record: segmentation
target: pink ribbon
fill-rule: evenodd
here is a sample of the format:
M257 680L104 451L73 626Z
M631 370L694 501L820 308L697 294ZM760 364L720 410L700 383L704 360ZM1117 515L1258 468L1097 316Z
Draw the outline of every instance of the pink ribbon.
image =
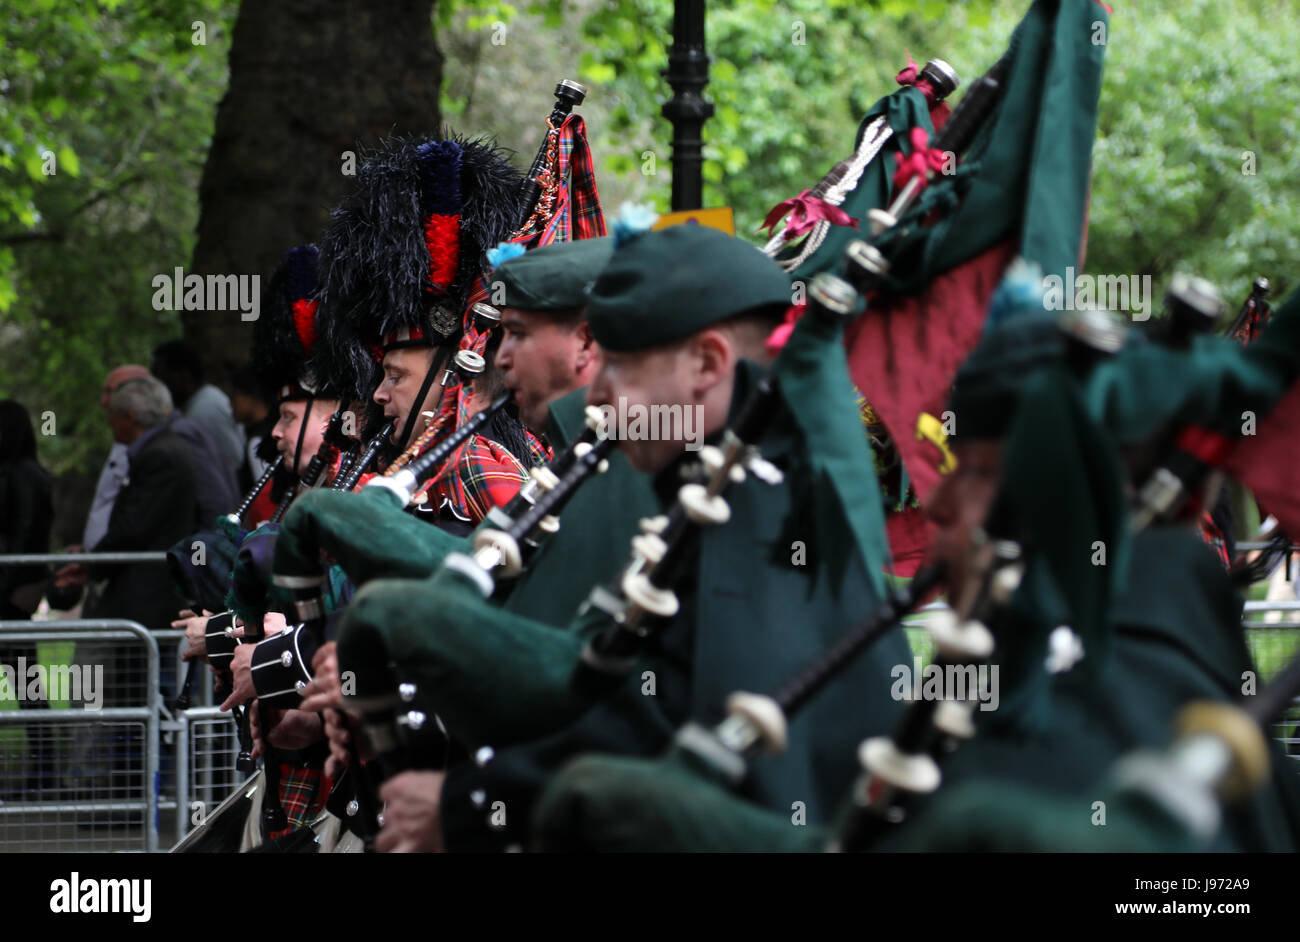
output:
M758 231L766 229L770 232L783 217L790 213L790 218L784 227L783 234L792 240L812 228L819 221L826 221L834 225L858 227L858 221L839 208L818 197L812 195L811 190L804 189L798 196L781 202L770 211Z
M895 77L897 83L906 86L913 86L923 93L930 107L935 104L935 89L928 79L918 77L920 69L910 56L910 52L906 52L907 64Z
M896 192L900 190L914 177L918 178L922 189L926 186L928 170L939 171L943 169L947 152L927 147L929 133L922 127L912 127L909 136L913 152L906 156L899 152L894 154L898 167L893 178L893 184Z
M784 322L776 327L769 335L765 342L765 346L768 352L775 357L788 341L798 321L806 311L806 303L789 306L785 314Z

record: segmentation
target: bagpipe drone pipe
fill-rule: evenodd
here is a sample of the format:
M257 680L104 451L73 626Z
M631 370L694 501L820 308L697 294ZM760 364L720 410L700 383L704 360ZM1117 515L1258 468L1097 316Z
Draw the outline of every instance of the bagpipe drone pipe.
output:
M318 552L314 560L315 575L271 575L261 583L269 582L291 593L296 621L280 633L268 637L259 632L245 636L244 642L256 642L250 666L264 729L270 728L268 709L295 709L301 701L302 691L312 679L311 666L315 653L332 635L331 626L337 622L338 612L330 617L326 597L332 588L329 574L323 569ZM403 506L425 478L438 470L448 457L482 428L509 400L509 394L503 395L449 436L401 470L398 482L386 486L391 493L404 492ZM278 765L272 757L266 764L267 792L263 807L264 833L285 828L283 811L273 793L278 786ZM385 434L382 430L363 451L353 468L362 467L366 452L376 451ZM254 565L250 559L250 571L262 572L265 568L267 551L262 549L263 565ZM248 604L254 608L266 607L265 594ZM246 596L258 595L256 591L246 590ZM392 482L390 478L376 478L375 481ZM373 812L365 816L373 820Z
M1288 437L1286 412L1281 405L1295 398L1296 379L1300 376L1300 294L1282 304L1246 347L1234 337L1211 336L1225 309L1213 287L1198 279L1176 278L1170 289L1168 325L1150 332L1155 343L1134 346L1100 372L1088 391L1089 409L1099 422L1110 428L1125 454L1136 495L1134 529L1195 518L1208 505L1205 499L1223 473L1254 491L1261 491L1273 502L1277 494L1294 490L1286 457L1274 453L1276 443ZM1262 320L1266 283L1257 279L1237 321ZM1294 528L1297 516L1282 509L1279 517Z
M938 758L976 734L973 718L979 692L971 684L965 699L923 698L914 700L891 735L868 738L859 746L858 759L864 770L852 792L853 804L828 849L858 852L873 845L882 832L905 821L907 797L935 791L942 780ZM1016 540L996 535L1001 528L996 507L982 529L977 531L971 548L978 580L967 601L952 611L941 612L926 625L936 646L936 669L947 673L951 667L959 671L987 662L996 647L990 626L1018 589L1024 574L1024 551Z
M573 108L583 103L587 94L586 87L572 80L561 80L554 89L555 105L546 120L547 130L523 183L521 191L521 213L513 240L533 242L546 238L545 233L558 213L566 207L564 169L571 159L583 161L589 166L590 160L582 117L573 114ZM602 218L597 221L595 234L604 235ZM577 150L573 155L560 153L563 145ZM600 216L598 203L596 215Z

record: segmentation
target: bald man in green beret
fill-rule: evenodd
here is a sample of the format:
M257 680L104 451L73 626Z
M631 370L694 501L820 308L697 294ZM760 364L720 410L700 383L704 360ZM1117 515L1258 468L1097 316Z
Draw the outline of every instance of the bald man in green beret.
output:
M879 575L869 570L854 543L834 565L827 561L834 534L810 531L788 479L775 483L751 475L725 492L732 516L725 526L705 528L677 591L682 606L652 641L639 667L615 690L560 726L546 728L529 659L564 678L579 662L582 641L606 617L594 610L572 621L569 632L547 632L531 619L502 620L464 589L445 584L417 608L426 633L388 634L390 660L427 671L407 676L434 692L436 712L478 757L441 772L403 773L384 786L385 824L376 846L390 850L502 850L526 841L533 801L559 763L586 750L650 756L665 748L674 730L690 718L709 724L720 717L725 697L736 689L766 690L783 679L790 666L815 655L879 604ZM679 486L698 470L698 446L717 440L754 388L764 369L740 355L758 349L791 302L791 287L783 272L748 243L703 227L681 226L635 236L619 246L589 293L588 325L603 354L587 398L620 422L620 445L632 466L652 476L662 509L674 503ZM902 635L881 643L850 671L855 680L827 693L792 724L799 746L761 766L752 783L756 800L791 817L798 827L824 819L853 773L852 744L866 732L889 729L900 709L887 693L890 667L910 658ZM779 468L797 465L803 441L787 415L778 411L763 444L763 455ZM429 649L451 636L482 646L481 660L433 665ZM388 599L357 597L354 609L377 606L372 622L413 597L394 594ZM843 390L827 408L842 410L859 433L855 400L845 372ZM810 565L786 540L803 537ZM646 418L652 414L676 416L656 424ZM502 637L494 651L484 638Z

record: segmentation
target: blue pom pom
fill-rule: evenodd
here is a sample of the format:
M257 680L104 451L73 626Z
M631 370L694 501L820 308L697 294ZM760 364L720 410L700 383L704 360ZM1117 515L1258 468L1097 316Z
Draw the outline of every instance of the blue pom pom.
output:
M1007 269L1002 280L991 299L984 328L986 332L993 330L1006 321L1044 312L1044 282L1041 267L1036 263L1018 257Z
M460 177L461 173L461 148L456 142L448 140L426 142L417 148L422 178L422 193L421 210L423 214L456 215L461 209Z
M489 265L494 269L510 259L523 255L526 250L522 244L515 242L501 242L494 248L488 250L486 255Z
M613 223L612 228L615 250L651 230L659 216L651 206L642 204L624 203Z

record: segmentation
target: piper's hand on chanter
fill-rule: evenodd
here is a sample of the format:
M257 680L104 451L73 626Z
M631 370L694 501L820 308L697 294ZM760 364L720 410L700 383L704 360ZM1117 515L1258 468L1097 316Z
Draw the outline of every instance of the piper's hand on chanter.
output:
M236 647L231 664L232 686L231 692L219 707L223 711L228 711L237 705L251 701L256 693L251 674L251 660L255 645L245 644Z
M267 721L270 725L269 734L265 739L261 727L261 708L252 711L250 715L250 729L254 742L254 748L251 754L254 758L264 754L267 737L272 746L284 749L302 749L322 739L324 731L320 715L297 709L285 710L273 708L266 709Z
M361 730L361 720L353 714L331 709L324 712L325 730L330 746L330 755L326 767L327 774L333 778L337 778L352 764L348 745L355 740L358 745L358 754L363 761L368 761L374 754Z
M197 658L201 660L206 660L206 628L208 620L213 614L205 609L200 614L188 609L184 609L179 614L177 620L171 622L171 627L184 629L188 646L181 656L182 661L187 661Z
M380 788L380 797L385 803L383 815L384 824L375 841L375 849L380 852L399 853L424 852L443 853L440 811L441 791L446 773L431 771L407 771L391 778Z
M318 649L313 658L312 665L313 680L304 688L301 709L311 711L318 711L343 708L343 704L337 657L337 648L335 642L327 642Z

